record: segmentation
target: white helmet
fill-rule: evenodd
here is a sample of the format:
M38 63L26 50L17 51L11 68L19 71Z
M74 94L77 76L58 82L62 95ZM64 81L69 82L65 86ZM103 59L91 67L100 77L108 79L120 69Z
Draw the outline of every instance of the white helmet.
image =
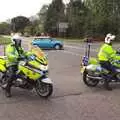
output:
M112 33L108 33L105 38L105 43L110 44L112 40L114 40L116 36L111 34Z
M17 46L21 46L21 44L22 38L17 34L16 34L12 36L12 40L13 44L15 44Z

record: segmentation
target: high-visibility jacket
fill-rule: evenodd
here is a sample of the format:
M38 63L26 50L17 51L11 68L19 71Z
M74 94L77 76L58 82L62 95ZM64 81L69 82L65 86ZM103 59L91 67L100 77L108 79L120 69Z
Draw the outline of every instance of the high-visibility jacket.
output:
M24 50L20 47L19 46L18 51L16 48L14 44L10 44L6 47L5 52L5 53L7 57L7 61L5 62L7 62L7 66L14 65L18 64L18 58L21 56L19 55L24 55L25 54ZM19 50L19 54L18 52Z
M101 61L108 61L116 57L118 56L116 56L116 52L113 48L112 45L106 44L106 43L102 45L98 54L98 59ZM120 58L119 55L118 57Z

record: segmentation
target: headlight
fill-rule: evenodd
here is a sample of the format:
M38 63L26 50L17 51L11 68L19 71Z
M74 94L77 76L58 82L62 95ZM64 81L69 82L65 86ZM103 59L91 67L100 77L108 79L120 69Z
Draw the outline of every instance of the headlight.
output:
M46 65L40 65L40 69L43 71L47 71L48 69L48 65L44 66Z

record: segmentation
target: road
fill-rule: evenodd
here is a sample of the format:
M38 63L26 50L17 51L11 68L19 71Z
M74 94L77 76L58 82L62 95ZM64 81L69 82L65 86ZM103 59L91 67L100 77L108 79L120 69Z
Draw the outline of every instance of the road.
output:
M53 82L54 87L54 91L51 97L47 100L43 99L36 95L34 91L29 91L12 88L12 98L7 99L4 95L4 91L0 90L0 120L55 120L120 120L120 85L115 85L117 84L112 85L114 89L111 92L109 91L104 90L102 86L99 86L95 88L89 88L85 86L82 80L82 76L80 72L80 58L84 53L84 45L82 44L76 44L66 43L65 45L65 49L63 50L58 51L52 50L44 51L48 54L49 64L49 71L50 71L49 75ZM91 56L96 56L99 46L99 44L92 44ZM23 46L26 48L28 42L27 38Z

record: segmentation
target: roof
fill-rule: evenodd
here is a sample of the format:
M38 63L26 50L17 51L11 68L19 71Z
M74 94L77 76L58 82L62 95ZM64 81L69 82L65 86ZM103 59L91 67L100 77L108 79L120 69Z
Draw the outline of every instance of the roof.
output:
M35 37L35 39L42 39L45 38L43 39L48 38L52 38L49 36L37 36L39 37Z

